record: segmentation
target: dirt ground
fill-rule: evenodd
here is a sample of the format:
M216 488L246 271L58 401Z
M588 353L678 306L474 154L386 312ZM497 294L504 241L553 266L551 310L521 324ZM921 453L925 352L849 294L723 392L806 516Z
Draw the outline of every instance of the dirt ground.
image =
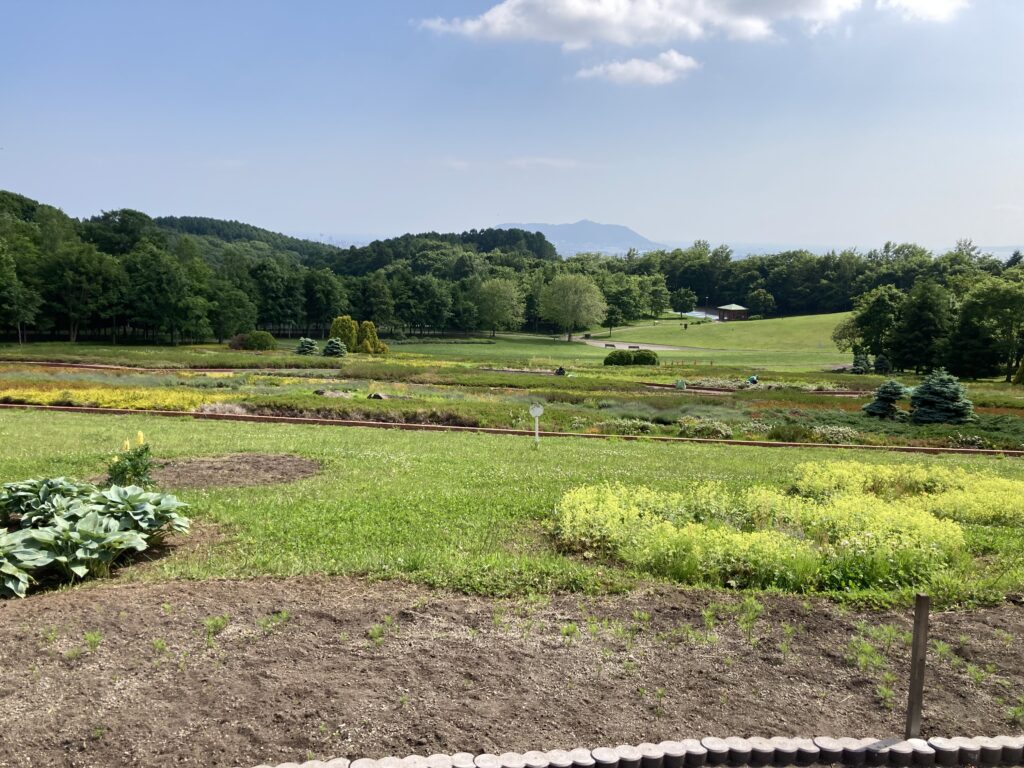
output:
M656 586L623 597L497 600L440 592L395 582L370 583L345 577L135 584L121 580L0 602L0 766L247 766L318 758L570 748L714 735L889 735L901 732L909 651L900 638L883 654L884 669L863 672L845 658L860 621L910 629L909 615L858 615L822 601L767 597L749 639L729 610L719 609L716 627L708 634L701 614L711 601L739 605L734 596ZM1007 712L1024 690L1024 609L1009 603L998 608L933 615L932 635L950 648L929 658L925 713L926 734L993 734L1013 730ZM880 700L876 690L886 670L898 677L892 710ZM229 616L221 632L209 618Z
M313 460L289 454L271 454L245 453L213 457L173 460L156 465L151 474L157 486L169 488L201 488L260 485L290 482L315 474L319 471L320 464Z

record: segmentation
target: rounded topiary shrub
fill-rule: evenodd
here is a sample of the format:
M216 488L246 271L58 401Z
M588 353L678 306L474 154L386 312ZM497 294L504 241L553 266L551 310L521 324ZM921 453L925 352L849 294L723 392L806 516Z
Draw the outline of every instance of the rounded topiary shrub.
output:
M606 355L604 359L604 365L611 366L622 366L631 365L633 360L633 354L627 350L614 350Z
M266 331L253 331L248 333L238 334L229 340L228 346L233 349L237 349L253 351L262 351L275 349L277 346L277 342L273 335Z
M641 349L643 350L633 351L633 365L644 365L655 366L659 365L659 359L657 353L652 350Z
M347 349L345 344L338 338L330 338L325 345L322 355L328 357L344 357L347 353Z
M659 360L657 354L651 350L615 350L606 355L604 362L605 365L617 365L621 366L638 365L659 365Z

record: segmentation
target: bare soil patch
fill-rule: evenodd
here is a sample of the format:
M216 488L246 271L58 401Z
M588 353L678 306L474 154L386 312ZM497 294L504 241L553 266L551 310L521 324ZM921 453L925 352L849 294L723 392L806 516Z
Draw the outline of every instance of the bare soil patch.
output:
M706 735L851 734L880 737L901 732L909 651L900 641L882 654L896 675L894 709L882 705L875 691L880 672L863 672L844 659L859 622L910 629L910 613L856 614L818 600L759 597L765 609L749 640L733 618L724 618L706 639L701 612L713 601L736 604L737 596L659 586L618 597L556 596L549 600L496 600L437 591L400 583L312 577L282 580L179 582L152 584L111 583L0 602L0 718L9 725L0 754L0 766L244 766L319 758L565 748ZM932 637L950 645L953 657L928 659L924 724L926 735L996 733L1013 729L1006 712L1024 686L1024 608L1008 604L996 608L933 615ZM205 618L229 615L226 628L206 643ZM796 628L788 652L779 650L788 625ZM100 644L89 652L85 632L101 632ZM266 619L283 610L290 617L271 626ZM972 678L967 665L990 671Z
M291 482L318 473L320 466L315 460L288 454L243 453L216 457L194 458L168 461L156 467L151 474L157 486L173 489L178 488L205 488L261 485Z

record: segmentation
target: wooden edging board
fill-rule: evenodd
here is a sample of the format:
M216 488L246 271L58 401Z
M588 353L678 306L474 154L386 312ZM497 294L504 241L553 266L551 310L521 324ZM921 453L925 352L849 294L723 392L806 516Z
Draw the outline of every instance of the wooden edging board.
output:
M385 422L306 417L270 416L250 414L224 414L163 410L0 403L0 409L14 409L109 415L134 415L188 418L211 420L369 428L440 432L461 432L534 437L534 430ZM846 444L806 443L636 435L619 435L540 431L540 437L575 438L634 441L711 444L768 448L819 448L843 450L885 451L911 453L1020 457L1024 456L1024 450L979 449L921 446L889 446Z

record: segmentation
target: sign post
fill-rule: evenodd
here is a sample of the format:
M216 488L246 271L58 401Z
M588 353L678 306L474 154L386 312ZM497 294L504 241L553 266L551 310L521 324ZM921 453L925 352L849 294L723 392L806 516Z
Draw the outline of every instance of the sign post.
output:
M911 658L911 669L905 734L907 739L920 737L923 703L923 693L928 635L930 599L927 595L917 594L915 602L915 614Z
M535 447L539 448L540 439L539 434L539 421L540 417L544 412L543 406L539 404L530 405L529 412L534 417L535 423Z

